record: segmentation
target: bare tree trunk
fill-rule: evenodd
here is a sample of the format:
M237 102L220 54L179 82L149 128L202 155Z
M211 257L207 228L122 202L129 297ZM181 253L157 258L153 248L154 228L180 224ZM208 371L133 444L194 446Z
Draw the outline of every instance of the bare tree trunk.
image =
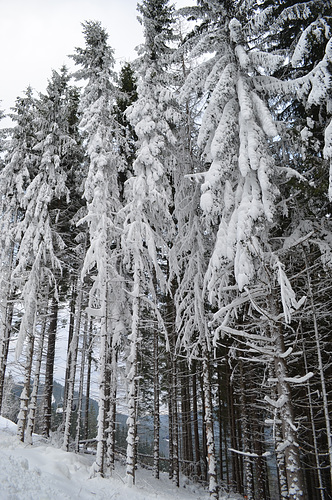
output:
M245 393L245 389L243 369L243 363L241 359L237 362L239 363L240 379L240 401L241 421L243 441L244 461L244 487L247 499L254 500L252 468L250 456L251 451L250 447L249 430L249 426Z
M76 431L75 436L75 452L78 453L79 451L79 446L81 427L82 415L83 393L85 370L86 355L88 327L89 319L87 315L84 323L83 342L81 352L80 379L79 384L78 404L77 411Z
M278 451L282 443L282 434L280 425L277 422L275 432L275 438L277 446L276 457L278 470L279 488L282 499L288 499L288 490L287 479L285 459L284 454L280 451ZM278 418L278 412L276 412L277 416Z
M92 343L93 339L92 328L92 321L90 318L89 327L89 335L87 351L87 366L86 389L86 401L85 410L84 433L84 440L88 439L89 427L89 419L90 399L90 395L91 375L92 353Z
M211 382L209 368L209 354L205 345L203 348L203 378L204 398L205 418L206 432L207 454L208 469L209 489L210 497L217 500L219 498L217 478L217 470L214 435L213 420L213 411L211 391Z
M263 457L264 449L263 445L264 439L264 426L258 422L258 420L253 414L252 419L252 434L251 432L254 450L257 456L255 460L255 472L256 481L255 496L255 500L264 500L270 497L268 483L268 476L266 468L266 464L264 456Z
M306 269L306 273L308 288L308 297L309 295L313 323L315 335L316 349L318 364L318 368L322 390L323 408L325 421L327 440L329 461L330 483L330 488L332 492L332 433L327 390L324 369L324 365L322 357L321 340L318 325L317 316L312 287L311 277L309 271L309 266L304 248L303 250ZM325 494L322 488L321 490L321 494ZM318 472L320 475L320 467L318 467ZM319 479L321 489L321 476Z
M197 362L195 361L193 365L192 383L193 399L193 419L194 441L195 467L195 474L197 479L201 479L202 474L201 465L201 457L200 448L199 433L198 416L197 387Z
M65 379L65 383L63 401L63 408L65 409L67 405L68 389L68 382L70 377L71 363L72 363L71 356L71 352L70 348L74 332L75 318L75 310L77 298L77 278L72 278L71 289L72 290L71 294L70 307L69 328L68 332L67 353L66 366ZM63 427L65 424L66 414L64 410L63 415Z
M20 440L24 443L25 430L27 422L28 406L30 390L30 384L32 365L33 361L34 341L34 333L29 333L27 336L26 353L26 359L24 371L25 371L23 389L20 396L20 409L18 417L17 428L17 434ZM34 326L32 331L34 332Z
M115 454L115 440L116 418L116 407L117 385L117 347L114 343L114 338L113 336L110 357L109 382L109 398L108 421L107 444L107 466L110 470L114 470Z
M317 435L314 416L313 409L312 394L312 390L310 380L307 380L306 384L307 386L307 394L311 427L311 436L312 440L316 466L316 471L318 483L318 488L319 496L321 500L325 500L325 494L324 490L322 477L321 468L319 457L319 448L317 440ZM301 330L302 342L304 361L304 365L306 373L308 372L307 356L303 333L301 324Z
M223 436L224 432L223 427L223 412L222 414L223 407L222 394L221 390L222 382L221 371L221 367L219 363L218 370L218 413L219 435L219 460L220 478L221 482L224 478L223 463Z
M169 358L168 391L168 415L169 437L169 479L172 480L173 478L173 428L174 430L173 421L173 403L174 405L172 390L172 380L171 359L171 355L169 352L168 360Z
M160 434L160 400L159 402L160 394L159 371L159 357L158 334L158 329L154 327L154 393L154 439L153 454L154 458L153 473L155 478L159 480L160 458L159 444Z
M37 409L37 401L39 386L42 358L44 343L46 328L46 316L47 310L45 310L44 319L43 317L42 323L37 350L34 374L34 378L30 401L29 407L28 422L27 426L26 439L27 443L32 444L32 435L34 431L35 425L35 421Z
M2 266L0 278L0 415L1 412L4 388L6 367L8 357L11 327L13 315L14 299L14 291L12 290L11 277L13 265L14 251L14 243L10 243L10 248L7 254L7 262L3 259L6 259L5 244L3 240L1 247L3 247L1 253L2 257L1 266ZM14 218L16 221L17 215L15 212Z
M55 296L53 295L51 309L51 318L48 330L48 341L46 363L45 383L43 407L43 434L45 437L49 437L51 428L52 404L53 382L56 336L57 322L59 305Z
M167 293L166 297L165 318L165 325L168 333L170 353L169 352L170 366L170 393L171 403L169 407L171 411L171 418L169 422L172 426L170 437L172 441L170 448L171 453L170 456L170 467L172 471L170 474L174 484L179 488L179 443L178 400L178 366L176 351L175 306L174 301L175 285L172 283L172 293Z
M106 316L101 317L100 344L100 358L99 393L98 431L97 434L97 449L95 467L95 472L102 477L104 476L104 464L106 448L106 413L107 409L106 392L107 357L108 347L108 337Z
M62 449L69 452L69 447L70 431L73 407L75 383L76 367L79 338L82 315L82 283L79 281L79 288L77 296L76 313L76 320L72 340L67 355L71 357L70 370L68 381L68 391L66 403L66 407L64 408L65 414L64 439L63 442Z
M128 373L127 377L128 385L128 416L127 423L128 427L127 442L127 455L126 464L127 484L131 487L135 482L136 452L137 443L136 438L136 428L137 424L136 420L137 412L137 355L139 331L140 298L140 271L137 259L134 261L133 284L132 298L133 297L131 334L129 336L130 345L128 361Z
M208 482L208 478L207 455L208 455L207 448L207 442L206 419L205 413L204 394L204 385L203 366L200 375L200 388L201 392L202 410L201 408L202 414L201 423L202 445L202 479L204 482Z
M172 366L171 370L172 372L172 398L173 396L172 413L173 411L172 418L173 430L172 435L173 439L172 446L173 451L172 464L173 474L172 478L175 485L179 488L179 446L178 415L178 411L177 376L177 369L176 356L173 350L172 357Z
M0 415L1 412L3 397L5 378L6 369L9 349L10 337L11 327L13 315L13 307L14 309L13 299L6 303L5 311L2 326L3 336L0 343Z
M190 397L190 387L189 372L188 367L186 361L181 365L183 366L182 371L181 394L181 407L182 429L182 440L183 444L182 446L183 452L182 454L184 463L183 466L183 472L188 476L192 476L193 468L193 450L192 427Z
M235 393L232 382L228 367L228 361L226 364L226 374L228 382L228 406L230 429L230 441L232 449L239 449L238 440L238 432L236 422L235 397ZM241 477L240 462L239 455L235 453L231 453L231 459L232 481L233 485L239 493L242 493L242 484Z
M292 395L288 377L285 353L285 348L282 327L272 324L271 338L274 338L275 354L274 368L277 385L277 394L278 398L277 403L267 398L268 402L279 409L279 413L281 421L282 437L282 441L278 448L277 453L282 453L285 459L285 468L287 480L288 495L290 500L304 500L306 497L305 493L304 482L299 453L299 447L297 441L297 429L294 421ZM276 307L271 296L271 310L274 317L277 317Z

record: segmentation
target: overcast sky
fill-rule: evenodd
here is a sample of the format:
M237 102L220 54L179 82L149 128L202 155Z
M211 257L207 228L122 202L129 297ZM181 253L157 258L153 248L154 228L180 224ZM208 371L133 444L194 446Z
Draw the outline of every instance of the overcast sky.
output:
M81 23L86 20L99 20L107 31L109 35L109 44L115 51L115 57L117 62L133 60L136 56L135 47L143 41L142 29L137 19L136 0L0 0L0 66L1 70L0 85L0 107L7 112L13 105L17 96L21 95L29 84L37 91L44 92L49 78L53 69L57 70L64 64L69 67L74 63L66 56L73 53L75 47L84 47L84 42ZM195 4L194 0L174 0L177 7Z

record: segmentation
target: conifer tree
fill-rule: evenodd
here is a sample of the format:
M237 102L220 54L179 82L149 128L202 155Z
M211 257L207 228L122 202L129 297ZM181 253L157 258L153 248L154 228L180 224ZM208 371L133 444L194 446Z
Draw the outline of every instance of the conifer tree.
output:
M135 481L136 409L137 388L136 383L137 368L136 364L139 341L140 300L146 293L145 302L149 298L150 306L158 317L158 312L156 308L155 283L165 291L166 279L160 264L161 260L167 256L167 242L171 240L173 223L170 211L171 203L170 169L171 165L167 148L175 141L172 129L175 118L172 103L172 94L168 87L165 72L167 61L166 57L169 51L167 44L170 37L173 11L166 0L145 0L138 7L144 29L145 38L137 71L137 101L127 110L127 116L137 135L137 149L136 158L133 165L134 176L127 181L128 202L124 209L124 230L122 243L127 269L132 276L132 329L129 337L128 396L128 414L127 476L129 485Z
M306 1L301 3L295 2L285 2L275 10L269 36L273 39L274 46L281 48L286 42L290 47L289 63L279 70L278 75L281 79L269 83L266 88L278 109L274 112L285 122L282 129L286 138L282 148L283 159L303 174L307 182L294 182L283 196L293 198L291 217L288 217L287 244L283 246L289 251L290 265L293 265L292 249L296 248L300 239L314 230L315 236L304 243L306 250L299 255L304 257L302 264L310 275L310 258L316 254L311 244L320 249L322 261L325 262L326 241L331 230L326 213L330 212L329 201L326 196L327 191L331 199L330 178L326 175L331 161L331 94L332 82L331 59L331 44L332 26L330 14L331 7L330 2L319 2ZM316 361L308 367L314 372L317 362L323 397L324 418L326 429L326 438L329 457L329 488L332 488L332 450L330 412L327 400L327 389L324 371L322 367L321 349L318 341ZM312 323L314 324L317 338L317 318L316 309L320 305L313 302L313 291L309 275L307 292L311 299ZM319 462L319 457L316 452L315 462ZM320 485L320 496L325 488ZM281 31L285 33L285 37L278 36ZM317 467L317 474L320 475L320 467ZM318 421L318 413L313 418ZM309 495L315 494L313 489Z
M10 338L11 323L13 314L15 286L12 282L12 271L15 266L15 255L14 248L18 241L16 233L17 223L21 220L24 213L21 204L24 193L33 172L34 161L37 155L32 150L36 142L36 130L34 122L35 116L35 100L32 94L32 89L28 88L23 97L17 98L15 106L12 111L11 117L15 125L10 131L8 141L8 151L4 159L4 164L0 174L0 181L1 242L0 299L0 409L2 399L3 389Z
M209 21L208 26L192 52L200 55L204 49L216 53L188 77L185 87L190 90L196 85L207 93L208 97L197 142L210 169L203 175L201 206L208 224L216 224L218 228L212 253L205 277L205 290L209 299L216 311L213 317L214 333L214 342L218 342L220 334L233 334L230 325L239 325L235 319L240 313L247 315L245 303L269 317L274 352L275 374L278 390L278 401L269 400L271 405L280 409L283 442L278 449L283 451L286 464L288 494L290 498L304 498L305 494L298 447L296 440L292 399L289 382L296 381L288 376L284 342L284 327L279 326L274 319L283 311L285 324L290 323L292 310L297 309L299 305L277 254L271 246L268 236L275 218L275 207L280 194L278 187L282 170L277 165L271 151L273 138L278 137L278 130L256 84L256 78L260 73L260 66L265 68L266 75L265 80L269 81L268 73L280 67L285 60L280 56L257 50L247 42L254 39L254 28L247 32L235 16L241 17L241 1L235 10L229 9L227 3L218 4L213 1L202 4L202 10ZM265 300L270 286L272 292L269 300ZM252 13L253 25L256 19L253 12ZM272 341L267 337L266 345ZM293 175L289 168L288 175Z
M99 321L100 335L99 353L100 367L100 383L97 450L95 469L97 474L104 475L104 464L106 449L108 410L107 395L108 365L111 352L111 376L112 384L116 384L116 358L115 353L118 348L121 325L119 314L124 302L120 305L121 290L119 284L117 248L120 234L114 218L120 209L119 190L119 172L125 170L125 160L120 151L126 148L121 128L115 117L115 106L117 95L115 80L113 51L108 44L108 35L99 22L88 21L82 24L86 44L84 49L78 48L72 58L82 68L76 72L77 78L88 80L80 101L81 120L79 126L82 131L88 158L88 167L84 187L84 195L87 205L87 215L80 220L79 224L87 223L89 235L89 242L81 273L82 280L87 276L92 276L93 283L89 291L89 301L88 314ZM69 432L71 408L67 406L67 412L64 447L67 447ZM76 334L73 338L75 352L77 346L79 329L76 327Z
M25 340L27 338L26 352L27 356L25 380L27 385L23 391L19 429L23 440L26 415L26 405L25 401L29 393L29 384L33 355L33 347L36 330L36 316L40 305L38 301L41 297L40 290L49 284L55 301L58 302L57 287L57 279L61 274L62 265L59 253L64 244L61 237L54 227L55 220L61 218L60 210L53 212L57 200L63 200L69 204L69 190L66 184L68 173L67 157L75 146L75 139L70 136L68 110L68 86L69 79L67 69L63 67L60 73L54 71L48 85L46 95L41 95L38 104L38 111L35 118L38 131L36 143L33 148L36 155L33 170L30 174L29 182L20 202L24 215L17 225L16 232L20 244L17 254L16 264L13 274L14 281L20 288L24 311L21 323L16 349L17 358L21 355ZM54 348L49 358L50 367L48 392L52 393ZM47 405L47 414L49 414L49 405Z

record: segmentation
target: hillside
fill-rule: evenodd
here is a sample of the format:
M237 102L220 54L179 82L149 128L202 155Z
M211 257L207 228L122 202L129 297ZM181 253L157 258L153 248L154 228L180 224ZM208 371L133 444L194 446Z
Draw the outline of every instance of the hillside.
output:
M192 483L182 477L180 488L176 488L169 480L167 474L162 474L159 481L152 478L150 473L144 469L139 468L137 472L137 484L131 489L125 483L125 464L119 461L116 462L116 469L111 478L90 477L93 456L70 453L64 452L49 441L44 440L39 436L35 436L35 444L31 447L19 442L16 436L16 424L0 416L0 494L1 500L71 500L75 499L86 500L110 500L175 500L208 500L208 493L199 486ZM227 497L220 498L239 499L239 496Z

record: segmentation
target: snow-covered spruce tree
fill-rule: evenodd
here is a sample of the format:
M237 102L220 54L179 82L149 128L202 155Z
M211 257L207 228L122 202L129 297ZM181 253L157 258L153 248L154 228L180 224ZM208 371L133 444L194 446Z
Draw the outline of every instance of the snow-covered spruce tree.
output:
M172 129L175 118L172 94L169 89L166 72L168 49L171 32L173 9L166 0L145 0L138 7L144 29L145 39L137 66L137 101L127 110L127 117L134 127L137 138L137 153L133 166L134 176L127 181L126 189L127 195L127 204L124 209L124 231L122 239L122 246L128 273L132 279L132 329L129 337L128 378L128 427L127 450L127 478L130 485L135 482L137 378L137 354L140 339L139 326L141 312L140 301L144 300L152 308L152 312L158 316L155 286L166 292L166 278L160 264L167 257L168 245L173 233L173 224L171 213L172 196L170 182L170 176L172 165L169 148L175 141Z
M113 51L108 44L108 35L99 22L88 21L82 24L86 44L84 49L78 48L72 57L77 65L82 68L76 72L77 78L87 80L80 103L81 117L80 125L88 158L88 170L84 190L84 197L87 203L87 214L78 224L86 223L88 227L89 242L81 274L82 278L91 276L93 283L89 292L89 306L86 312L99 323L100 334L99 355L100 384L97 447L97 453L94 472L104 476L105 469L104 465L107 437L114 438L107 435L108 410L107 391L108 378L111 377L112 383L116 384L116 352L119 345L121 329L120 312L120 304L122 296L118 273L118 245L120 232L114 221L120 207L118 178L118 172L124 170L124 160L119 151L124 148L122 130L115 118L114 108L117 95L115 80ZM66 448L69 434L71 409L67 406L67 413L64 443ZM110 376L108 372L109 355L112 358ZM72 342L78 343L74 335ZM78 336L78 328L74 329Z
M313 296L320 297L312 287L310 274L312 265L317 266L317 255L314 247L320 251L323 267L328 261L327 255L330 251L329 236L331 229L329 218L330 208L326 195L327 191L331 201L331 166L329 180L327 174L329 161L331 164L332 74L332 34L331 1L308 1L302 2L284 2L277 8L273 6L273 16L269 31L269 37L276 48L291 47L289 63L280 69L278 75L282 78L268 83L262 76L265 88L275 103L276 112L285 122L282 137L288 137L288 141L283 144L283 159L304 175L309 182L304 183L294 182L284 193L285 198L291 199L290 207L292 216L288 216L287 238L284 245L284 250L290 265L299 268L299 258L309 274L305 291L310 299L312 318L311 322L314 326L316 341L316 361L308 361L309 369L315 371L317 362L322 396L326 431L318 434L325 435L327 444L320 444L320 449L327 447L329 458L329 474L322 471L319 465L321 459L315 454L316 465L306 466L308 487L312 489L309 494L312 498L316 493L312 484L319 482L319 498L323 498L325 489L332 490L332 444L330 414L327 395L328 387L323 368L319 338L323 339L324 323L318 327L317 315L320 305L313 302ZM293 252L299 249L299 241L304 237L305 241L302 245L303 251L297 253L297 263L294 259ZM309 463L311 454L303 452L305 463ZM313 416L319 426L319 411L315 410ZM309 336L304 333L305 345L310 346ZM312 427L307 429L307 440L312 434Z
M205 278L205 289L210 302L219 310L213 315L214 341L218 342L220 334L237 335L241 330L237 326L237 318L240 313L248 315L251 309L260 311L262 318L268 318L269 327L265 331L266 341L262 338L262 347L268 360L273 363L275 374L273 380L277 388L277 401L268 400L272 407L277 408L282 428L282 441L278 449L286 463L287 485L285 494L293 499L306 498L305 486L303 481L290 384L297 381L288 376L287 359L284 336L293 310L299 307L277 252L273 250L269 239L276 216L276 203L279 197L278 186L285 175L292 175L291 169L284 170L275 164L272 139L278 136L278 131L261 93L264 88L256 84L262 67L265 75L284 64L284 57L259 50L254 45L255 26L248 23L244 30L235 15L241 16L242 2L234 3L232 10L227 10L228 5L211 1L202 3L203 20L210 19L210 24L193 49L193 55L201 55L206 51L215 53L188 76L184 92L200 86L203 80L207 99L198 140L209 168L203 175L201 205L207 223L219 224L214 247ZM249 335L247 349L254 349L254 338ZM247 14L255 20L254 12L249 10ZM244 337L249 334L242 330Z
M34 163L34 171L30 178L21 200L21 206L25 214L17 225L17 237L20 243L16 259L16 264L13 274L14 283L21 289L20 300L23 305L23 314L16 349L17 358L21 355L26 338L27 361L25 368L25 378L27 386L23 390L21 410L18 426L21 439L24 440L24 429L26 424L27 410L26 402L28 397L31 366L33 357L33 348L38 311L38 301L41 297L40 291L45 285L49 284L56 301L58 300L56 279L61 273L61 263L59 259L59 252L63 247L62 237L54 230L54 220L61 218L61 211L53 211L52 206L57 200L61 199L68 203L68 189L66 185L68 170L67 157L75 146L75 141L69 134L68 111L68 85L69 79L67 71L64 67L60 73L54 72L47 88L47 94L40 96L36 118L36 127L38 128L37 141L33 148L37 158Z
M1 221L0 225L1 243L0 250L1 254L0 281L0 409L2 399L3 389L10 338L11 325L13 312L15 288L12 283L11 276L15 262L16 224L22 217L21 201L33 169L33 161L36 156L33 152L33 147L36 142L36 130L33 122L35 115L35 104L32 95L32 90L28 88L23 97L17 98L15 106L12 111L11 117L14 123L13 127L9 132L7 153L4 159L3 166L0 173L0 205Z
M210 337L207 325L208 317L202 293L205 272L207 264L206 253L209 247L209 238L201 219L201 211L199 207L199 185L191 180L191 175L203 170L203 164L200 159L195 141L198 131L195 121L198 115L201 104L200 100L195 91L186 96L179 106L180 118L177 137L177 164L182 168L175 168L173 176L174 208L173 216L176 223L176 234L170 250L170 265L171 279L177 282L174 299L175 303L177 336L175 349L187 358L187 362L190 366L194 360L202 360L203 396L205 419L207 462L210 495L216 498L218 494L216 462L215 457L215 443L213 435L213 426L211 388L209 384L210 376L210 368L209 364L211 347ZM177 84L179 87L189 72L190 62L187 58L186 46L182 45L176 52L175 59L177 66ZM181 398L183 409L185 414L185 400ZM199 470L200 464L196 463L194 469Z

